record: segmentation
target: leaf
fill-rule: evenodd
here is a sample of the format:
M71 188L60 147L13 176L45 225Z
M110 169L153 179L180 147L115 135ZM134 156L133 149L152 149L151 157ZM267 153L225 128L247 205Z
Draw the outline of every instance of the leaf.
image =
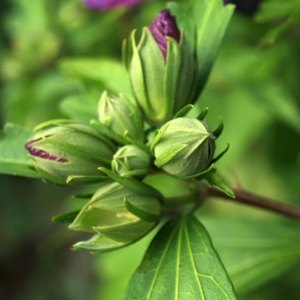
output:
M300 225L294 221L284 222L279 219L266 219L262 220L241 218L237 217L204 216L200 219L205 225L210 233L215 246L228 272L238 294L241 295L246 293L285 273L300 264Z
M82 94L80 95L74 95L70 96L63 100L60 104L61 111L65 113L66 115L74 120L76 120L87 123L92 119L96 119L98 117L97 115L97 111L98 99L96 98L89 97L88 95Z
M190 0L181 4L173 2L169 5L172 13L176 15L176 19L179 25L180 29L184 29L193 45L195 36L196 36L196 51L198 67L198 79L199 85L197 89L201 91L204 87L217 56L219 52L221 42L226 29L234 9L234 5L224 5L222 0Z
M52 221L56 223L60 223L64 224L65 223L69 224L73 222L77 215L79 214L80 210L76 210L78 211L74 211L60 214L53 217L52 216Z
M133 178L129 178L123 177L116 173L110 170L103 167L98 168L112 179L125 187L143 195L150 196L157 198L161 203L162 205L164 202L164 198L161 193L157 190L138 180Z
M161 215L153 214L140 208L141 207L136 206L131 203L125 198L124 197L124 202L127 210L134 215L141 219L145 221L152 222L159 222L162 216Z
M130 99L132 98L131 88L128 75L125 68L120 62L114 60L108 59L66 59L61 62L61 69L71 76L77 77L81 80L85 79L89 79L97 81L105 86L109 90L114 93L118 95L121 93Z
M199 221L192 215L188 215L178 219L174 219L165 224L152 242L140 266L131 278L123 299L150 299L166 300L179 299L190 300L195 299L199 300L204 299L209 300L236 299L232 285L219 257L212 244L208 233Z
M25 176L26 177L37 178L42 177L34 169L32 160L30 159L27 151L24 146L25 144L32 135L32 131L23 128L12 123L8 123L5 127L4 131L0 132L0 173L4 174Z

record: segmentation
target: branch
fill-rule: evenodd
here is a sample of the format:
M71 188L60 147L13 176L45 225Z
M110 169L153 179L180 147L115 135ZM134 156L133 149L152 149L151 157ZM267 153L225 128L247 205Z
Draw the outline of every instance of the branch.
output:
M236 195L235 199L231 198L225 194L221 191L215 188L207 186L206 190L204 192L204 197L215 197L252 206L275 212L279 214L291 217L300 220L300 208L290 205L272 200L251 193L238 188L232 189Z

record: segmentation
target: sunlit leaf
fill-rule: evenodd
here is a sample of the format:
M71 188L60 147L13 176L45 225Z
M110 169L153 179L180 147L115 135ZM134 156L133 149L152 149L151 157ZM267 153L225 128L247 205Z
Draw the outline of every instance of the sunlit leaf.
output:
M183 299L190 300L195 299L199 300L204 299L208 300L236 299L233 287L221 261L211 242L209 235L201 223L193 216L193 215L190 215L169 221L159 232L152 242L140 266L131 278L123 299L155 299L162 300Z

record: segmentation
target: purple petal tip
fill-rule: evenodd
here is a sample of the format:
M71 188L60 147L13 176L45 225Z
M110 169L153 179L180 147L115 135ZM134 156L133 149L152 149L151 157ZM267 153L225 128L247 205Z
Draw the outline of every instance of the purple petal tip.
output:
M166 58L168 42L166 38L166 36L171 37L177 41L179 44L180 38L180 32L176 24L176 18L173 16L171 16L170 11L167 9L161 11L158 15L153 21L149 27L149 29L161 50L163 54L164 58Z
M41 139L32 140L25 144L25 147L32 156L37 157L48 160L50 160L62 163L68 162L68 160L61 157L56 156L52 154L37 148L31 146L32 144L42 139L40 138Z

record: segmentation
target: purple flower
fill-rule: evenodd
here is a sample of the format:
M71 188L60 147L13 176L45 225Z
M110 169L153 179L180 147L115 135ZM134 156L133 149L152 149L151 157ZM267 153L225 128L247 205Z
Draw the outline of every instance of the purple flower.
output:
M158 15L153 21L149 27L149 29L161 50L165 59L166 59L168 41L166 38L167 36L171 37L177 41L179 44L180 38L180 33L176 24L176 20L175 17L171 16L169 10L166 9L161 11Z
M108 10L117 7L127 7L132 6L138 3L144 1L142 0L84 0L84 4L89 8L91 9L102 10Z

